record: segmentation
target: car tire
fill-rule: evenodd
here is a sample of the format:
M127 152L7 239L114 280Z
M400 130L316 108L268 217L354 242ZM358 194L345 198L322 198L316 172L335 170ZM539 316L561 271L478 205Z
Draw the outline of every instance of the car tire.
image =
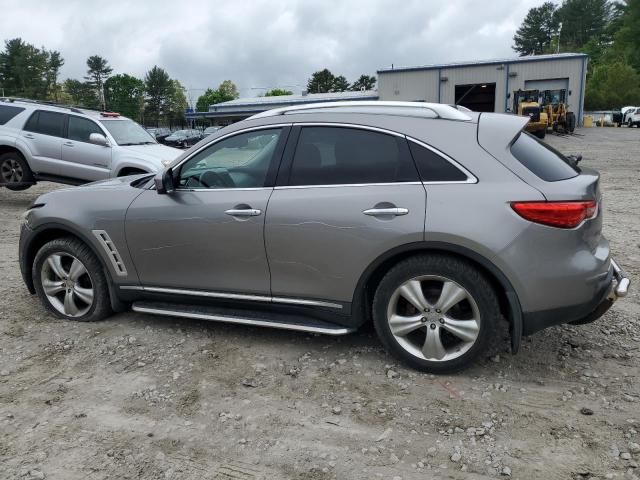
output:
M390 269L382 279L375 292L372 309L374 326L381 341L387 350L406 364L421 371L436 373L446 373L460 370L472 364L480 354L488 351L501 316L498 299L490 283L481 272L465 260L447 255L435 254L415 256L402 261Z
M0 155L0 184L13 191L21 191L30 188L34 182L33 175L27 163L20 153L16 152L9 152L4 154Z
M32 269L32 276L37 295L47 309L59 318L85 322L102 320L112 314L108 285L102 265L87 245L75 238L67 237L52 240L41 247L36 255Z

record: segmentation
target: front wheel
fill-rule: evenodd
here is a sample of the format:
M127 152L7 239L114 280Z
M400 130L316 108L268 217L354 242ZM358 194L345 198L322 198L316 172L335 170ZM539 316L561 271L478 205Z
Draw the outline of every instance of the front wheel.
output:
M60 238L48 242L40 249L36 255L32 270L35 289L38 296L46 308L57 316L62 318L79 321L95 321L103 319L112 313L107 282L102 266L99 261L87 246L75 238Z
M481 353L486 351L494 334L500 314L498 300L492 287L483 274L466 261L446 255L425 255L409 258L396 265L383 278L375 294L373 304L373 319L377 333L387 350L409 365L423 371L438 373L452 372L469 366Z

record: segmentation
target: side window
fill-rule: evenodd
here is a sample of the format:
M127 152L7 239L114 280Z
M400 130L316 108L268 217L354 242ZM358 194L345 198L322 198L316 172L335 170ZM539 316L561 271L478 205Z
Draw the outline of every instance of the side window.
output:
M97 133L103 135L105 134L98 125L92 121L81 117L73 116L69 116L68 133L68 139L76 141L89 143L89 138L92 133Z
M5 124L12 119L17 115L25 109L20 107L0 105L0 126Z
M463 182L468 179L467 175L443 157L435 152L413 141L408 141L410 150L419 172L422 182Z
M290 172L289 185L325 185L404 182L419 180L415 167L406 149L403 138L368 130L343 127L303 127L299 138Z
M274 128L242 133L222 140L211 145L198 153L183 164L179 173L179 188L196 189L237 188L257 188L265 186L268 171L281 134L281 128Z
M65 115L60 113L45 111L36 111L31 117L23 129L37 133L59 137L63 137Z

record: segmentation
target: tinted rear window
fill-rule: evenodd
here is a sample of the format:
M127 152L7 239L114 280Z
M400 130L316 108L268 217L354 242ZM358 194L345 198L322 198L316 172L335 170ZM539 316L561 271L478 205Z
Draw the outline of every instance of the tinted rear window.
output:
M0 125L4 125L10 120L23 111L25 109L20 107L0 105Z
M511 146L511 152L516 159L537 176L543 180L550 182L564 180L577 176L579 172L577 168L572 166L569 160L563 154L546 144L538 140L526 132L522 132Z
M463 182L467 180L467 175L460 170L444 158L431 150L424 147L412 141L408 141L411 153L419 171L422 181L427 182Z

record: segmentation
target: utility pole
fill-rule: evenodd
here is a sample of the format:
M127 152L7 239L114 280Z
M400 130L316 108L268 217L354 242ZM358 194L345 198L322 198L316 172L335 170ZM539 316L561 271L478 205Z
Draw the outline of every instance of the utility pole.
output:
M560 42L562 26L562 22L559 23L558 36L557 45L557 49L556 53L560 53Z

